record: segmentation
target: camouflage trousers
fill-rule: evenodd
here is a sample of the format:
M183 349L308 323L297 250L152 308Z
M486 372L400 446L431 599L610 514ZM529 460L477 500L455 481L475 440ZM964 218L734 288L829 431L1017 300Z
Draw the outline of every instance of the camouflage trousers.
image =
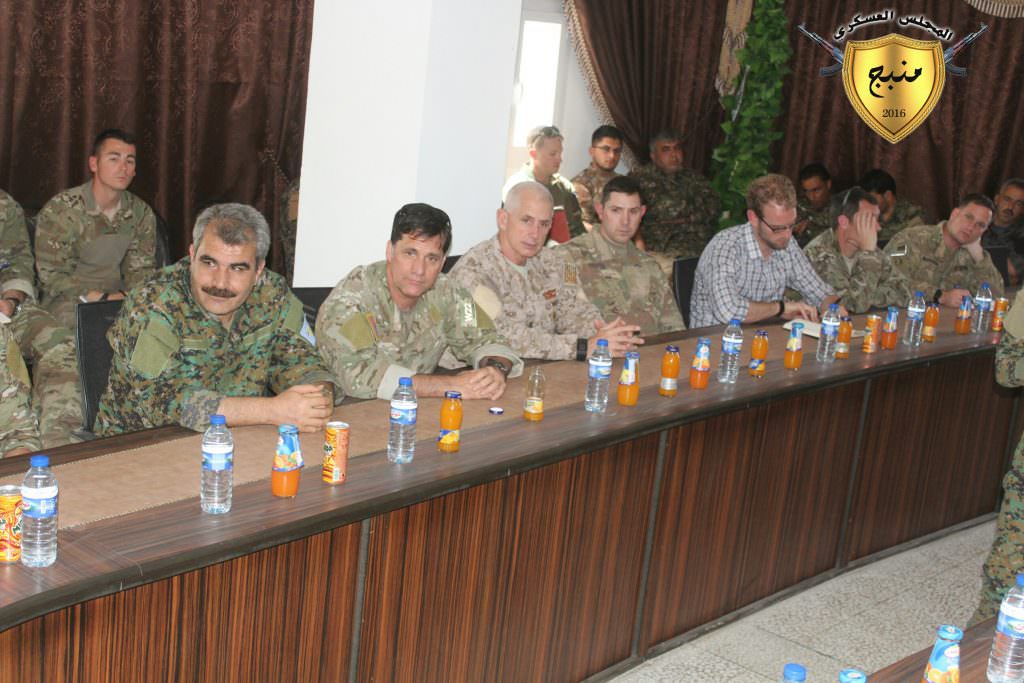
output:
M997 614L1003 597L1015 583L1016 574L1024 570L1024 438L1015 451L1012 467L1003 480L1004 495L999 514L994 542L982 570L982 585L979 604L969 623L970 626Z
M54 317L38 305L25 302L10 324L10 328L23 356L32 361L32 405L39 419L39 429L43 447L50 448L73 442L72 431L82 428L81 388L74 337L68 329L60 325Z

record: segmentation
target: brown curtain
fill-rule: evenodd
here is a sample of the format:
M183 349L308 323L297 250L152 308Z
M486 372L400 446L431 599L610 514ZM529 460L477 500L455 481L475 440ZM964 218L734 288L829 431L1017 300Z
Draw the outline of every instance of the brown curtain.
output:
M130 190L151 204L168 222L172 257L183 255L190 240L191 226L198 211L216 201L237 201L255 205L276 229L282 192L300 170L313 0L245 0L0 0L0 184L32 212L60 190L83 182L88 176L87 159L92 138L101 128L122 127L138 136L138 173ZM270 266L279 267L282 250L276 230Z
M721 139L720 126L722 112L714 86L726 16L724 3L680 2L676 0L571 0L589 59L613 120L626 136L625 142L641 162L649 159L647 143L650 136L667 126L683 130L686 163L696 170L707 172L711 152Z

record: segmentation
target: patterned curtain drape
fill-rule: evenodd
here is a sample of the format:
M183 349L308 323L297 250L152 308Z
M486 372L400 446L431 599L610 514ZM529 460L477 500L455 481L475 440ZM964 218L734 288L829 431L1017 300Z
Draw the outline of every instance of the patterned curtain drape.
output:
M168 221L172 256L184 255L196 213L210 203L235 200L256 206L276 229L282 192L300 170L313 0L282 2L275 0L126 0L114 3L103 0L21 0L0 2L0 184L32 213L61 189L82 183L88 176L87 159L92 138L103 127L122 127L138 138L138 172L131 188ZM282 251L276 230L270 266L279 268Z
M970 6L984 13L999 17L1008 18L1024 18L1024 0L963 0Z

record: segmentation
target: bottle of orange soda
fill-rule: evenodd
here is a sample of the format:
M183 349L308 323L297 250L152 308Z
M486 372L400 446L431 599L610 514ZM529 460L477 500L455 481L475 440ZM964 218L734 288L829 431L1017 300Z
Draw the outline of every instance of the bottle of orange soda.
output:
M674 345L667 345L661 361L661 377L659 387L659 394L663 396L671 397L676 395L678 391L678 378L681 367L681 361L678 347Z
M445 399L441 406L440 423L440 433L438 439L438 449L443 452L457 452L460 447L460 432L463 415L461 393L456 391L445 391Z

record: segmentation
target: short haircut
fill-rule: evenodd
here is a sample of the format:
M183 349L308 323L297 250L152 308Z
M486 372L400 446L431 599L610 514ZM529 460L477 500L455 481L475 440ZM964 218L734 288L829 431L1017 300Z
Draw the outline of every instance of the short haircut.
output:
M667 128L659 131L649 139L649 150L653 152L657 144L664 141L677 142L681 144L683 137L681 132L676 129Z
M994 214L996 210L994 202L987 196L981 193L969 193L962 197L957 204L957 208L961 209L972 203L982 206L989 209Z
M821 162L814 162L804 166L799 170L798 179L801 183L806 180L817 177L826 182L830 181L831 177L826 167Z
M780 174L771 173L755 179L748 187L746 196L747 208L759 215L763 214L763 209L767 204L776 203L788 208L795 208L797 204L796 190L790 179Z
M564 136L560 132L558 128L554 126L541 126L535 128L530 131L527 137L527 146L531 149L537 150L549 139L556 139L563 140Z
M602 205L606 204L612 193L620 193L628 195L638 195L642 204L647 204L639 183L633 178L629 176L616 176L607 182L604 187L601 194L600 201Z
M622 143L623 139L623 134L617 127L610 125L603 125L595 129L591 137L591 145L595 147L601 139L608 138L614 139Z
M531 192L544 198L554 206L554 201L550 192L547 187L538 182L530 180L518 183L511 188L506 195L502 208L507 212L512 212L518 209L520 201L523 195Z
M98 156L103 143L109 139L115 139L131 145L136 145L135 137L131 134L121 129L115 128L109 128L100 132L94 139L92 149L92 156Z
M895 195L897 193L895 179L888 173L881 169L875 169L868 170L857 184L863 189L868 192L880 194L887 192L891 192Z
M859 206L862 201L867 202L874 206L879 206L879 201L875 196L858 186L853 186L841 194L833 196L830 209L831 223L833 227L837 226L839 216L845 216L851 221L854 216L859 210Z
M425 203L409 203L400 208L394 217L390 240L392 244L397 244L401 239L403 235L419 238L441 237L443 252L447 254L451 245L452 235L452 227L448 214L442 210Z
M257 261L264 262L270 247L270 231L266 220L258 210L249 205L237 203L214 204L203 210L197 218L193 231L193 244L197 249L201 242L208 226L212 227L213 231L225 244L236 246L255 242Z
M1024 178L1015 177L1008 179L1001 184L999 191L1000 194L1004 193L1007 188L1012 187L1016 188L1020 190L1024 190Z

